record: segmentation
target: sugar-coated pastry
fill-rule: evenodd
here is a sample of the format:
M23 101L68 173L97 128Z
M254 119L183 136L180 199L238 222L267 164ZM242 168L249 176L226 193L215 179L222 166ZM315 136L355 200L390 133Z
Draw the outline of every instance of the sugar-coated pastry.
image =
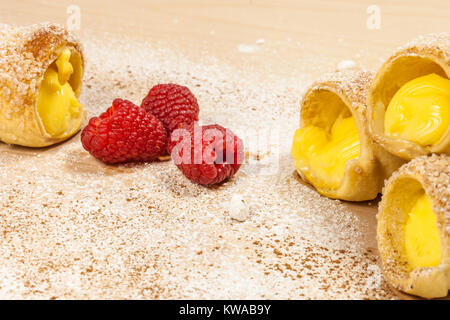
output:
M450 156L450 34L445 33L422 36L414 40L394 53L382 66L378 71L371 85L367 100L367 118L369 122L369 131L375 141L382 145L388 151L406 160L410 160L418 156L433 153L443 153Z
M49 24L39 24L26 27L20 27L16 28L5 25L0 25L0 140L6 143L32 147L39 147L48 146L66 140L79 130L85 113L84 108L78 100L81 91L84 66L84 60L80 42L69 32L60 26Z
M392 155L372 141L368 133L365 109L366 94L373 75L369 72L356 70L343 71L326 75L310 87L301 101L300 122L300 128L295 133L291 153L296 168L301 177L312 185L322 194L328 197L353 201L361 201L374 199L381 190L385 179L404 162Z
M435 298L447 296L450 284L450 157L446 155L435 155L429 156L424 156L416 158L402 167L389 178L384 189L378 213L377 241L384 272L389 282L396 288L404 292L427 298Z

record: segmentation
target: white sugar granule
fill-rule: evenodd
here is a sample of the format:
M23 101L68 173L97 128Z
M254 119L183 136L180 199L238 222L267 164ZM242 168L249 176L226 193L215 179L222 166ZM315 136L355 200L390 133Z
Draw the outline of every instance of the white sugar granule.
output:
M257 51L258 51L258 47L254 45L244 44L239 44L237 47L239 52L244 53L253 53Z
M265 153L250 155L256 164L245 164L233 179L220 186L209 189L190 183L170 161L145 164L106 166L92 158L81 146L79 135L63 144L40 151L0 145L0 240L0 298L122 298L153 299L157 298L226 299L282 298L299 299L393 298L376 264L376 251L365 244L365 235L360 232L363 224L343 203L322 197L299 181L294 174L289 153L292 135L298 124L300 96L313 79L294 71L291 77L268 76L222 63L210 56L200 57L199 61L191 61L176 51L145 43L137 43L129 39L95 38L83 36L87 60L82 99L90 117L105 110L117 96L139 104L152 85L171 82L187 85L197 97L201 108L200 117L204 123L218 122L244 137L248 129L259 130L270 128L278 135L280 159L260 170L252 169L264 160ZM240 193L251 212L242 223L228 218L230 199Z
M352 60L343 60L339 62L337 68L338 71L342 71L346 69L356 68L356 63Z
M245 199L243 195L241 194L234 194L231 198L228 210L232 219L239 221L244 221L249 217L250 211Z

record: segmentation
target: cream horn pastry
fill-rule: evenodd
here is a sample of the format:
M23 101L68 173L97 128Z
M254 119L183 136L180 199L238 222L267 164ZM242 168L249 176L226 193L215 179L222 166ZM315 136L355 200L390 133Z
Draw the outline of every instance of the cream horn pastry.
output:
M40 24L16 28L5 25L0 25L0 140L6 143L32 147L45 147L66 140L79 130L85 114L84 108L78 100L81 91L84 66L84 59L80 42L69 32L61 26L49 24Z
M378 247L385 275L390 283L399 290L426 298L435 298L447 296L450 285L450 157L446 155L435 155L429 156L424 156L416 158L402 167L389 178L383 191L382 199L379 207L377 233Z
M361 201L374 199L381 190L385 179L404 162L396 158L372 141L368 133L366 117L366 94L373 75L369 72L356 70L348 70L327 75L313 84L305 94L301 102L300 119L300 129L295 131L291 153L295 167L300 176L315 187L320 194L333 198L354 201Z
M422 36L414 40L394 53L379 69L371 85L367 100L367 117L369 121L369 131L375 141L382 145L388 151L406 160L410 160L418 156L433 153L450 154L450 34L445 33Z

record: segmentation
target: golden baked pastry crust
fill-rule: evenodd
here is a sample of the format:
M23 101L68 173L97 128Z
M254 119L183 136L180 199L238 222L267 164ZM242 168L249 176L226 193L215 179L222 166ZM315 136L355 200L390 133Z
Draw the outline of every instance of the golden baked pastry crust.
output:
M61 26L50 24L39 24L26 27L15 28L1 25L0 38L0 139L6 143L34 147L41 147L55 144L68 138L54 138L47 133L37 112L37 99L39 88L45 72L48 68L57 58L63 49L69 48L74 55L78 65L74 68L75 72L71 77L76 97L81 94L81 85L84 69L84 55L79 40Z
M384 134L384 117L385 111L391 99L401 86L413 79L432 73L434 73L445 78L450 78L450 33L435 34L425 35L417 38L395 52L381 67L378 71L371 85L367 98L367 115L369 131L374 140L390 152L406 160L410 160L418 156L425 155L432 153L444 153L450 155L450 127L446 132L439 142L431 146L424 147L414 142Z
M315 186L318 192L328 197L333 198L352 201L362 201L374 199L381 190L385 179L403 163L403 161L391 155L373 141L368 133L366 123L366 95L373 76L371 72L356 70L348 70L341 72L328 74L322 77L309 88L301 100L300 123L300 128L309 125L320 125L321 118L320 112L326 112L326 106L336 99L344 103L353 116L358 130L360 143L360 154L358 158L347 161L345 169L345 173L338 189L320 188L311 181L299 170L300 177Z
M383 195L379 207L377 233L377 242L384 273L391 284L397 289L407 293L427 298L446 297L450 288L450 164L450 157L446 155L435 155L419 157L404 165L389 178L383 190ZM408 201L408 194L412 194L418 188L422 188L431 201L434 213L437 219L437 225L441 240L441 252L442 256L440 264L436 267L418 268L410 271L403 252L394 245L403 237L404 233L402 226L408 213L401 209L401 202Z

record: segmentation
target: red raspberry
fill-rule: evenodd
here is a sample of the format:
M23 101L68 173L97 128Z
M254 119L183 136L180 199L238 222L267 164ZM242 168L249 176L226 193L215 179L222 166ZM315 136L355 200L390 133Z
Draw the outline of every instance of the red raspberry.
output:
M99 116L91 118L88 125L84 129L81 135L81 140L84 148L99 160L109 164L133 161L151 161L164 154L167 141L167 134L161 122L154 116L148 113L143 109L126 100L119 99L115 99L110 108Z
M152 88L142 102L141 107L155 116L163 123L169 135L174 130L182 125L182 124L189 125L198 120L199 108L197 100L190 90L186 87L175 84L158 84Z
M230 130L218 125L199 126L195 124L175 130L169 138L168 149L172 156L174 162L187 178L199 184L206 185L211 185L219 183L233 176L239 169L244 159L244 148L243 141L239 138Z

